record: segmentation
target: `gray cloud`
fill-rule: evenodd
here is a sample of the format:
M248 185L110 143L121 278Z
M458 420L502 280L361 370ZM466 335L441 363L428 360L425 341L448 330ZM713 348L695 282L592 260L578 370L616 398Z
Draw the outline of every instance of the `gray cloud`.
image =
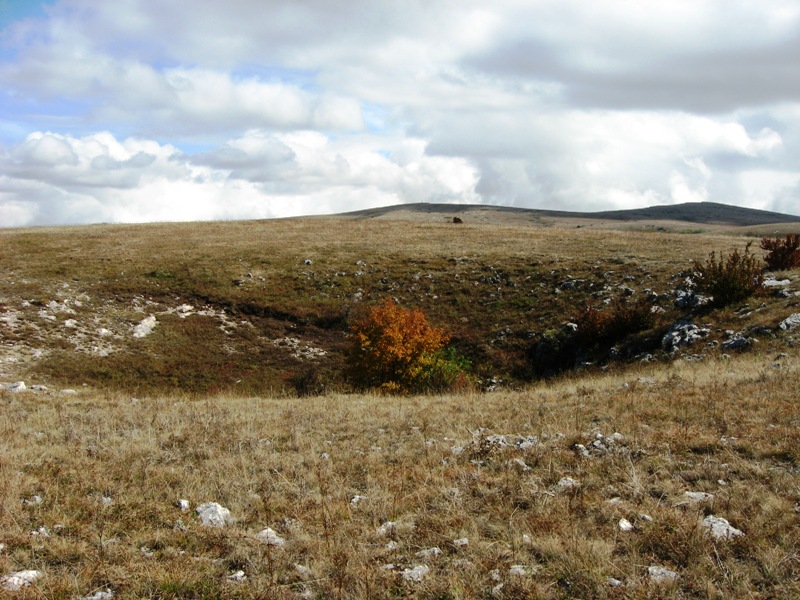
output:
M42 19L13 23L0 34L7 53L0 56L0 83L5 116L0 171L0 221L9 224L65 222L266 217L349 210L382 204L423 201L474 202L595 211L705 199L791 212L800 184L800 84L792 72L800 54L800 7L792 0L767 0L757 3L720 0L675 0L670 3L566 0L498 0L490 5L475 0L415 2L249 0L180 2L58 0Z

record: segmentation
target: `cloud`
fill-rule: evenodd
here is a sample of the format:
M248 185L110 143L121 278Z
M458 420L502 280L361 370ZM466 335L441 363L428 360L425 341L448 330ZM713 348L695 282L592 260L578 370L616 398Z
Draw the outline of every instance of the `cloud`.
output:
M264 218L339 212L345 207L353 209L409 202L475 202L477 177L474 167L464 159L428 156L423 141L400 139L389 149L375 145L387 141L369 138L335 141L313 130L278 134L255 129L208 152L189 156L172 146L135 138L119 141L108 131L79 138L59 134L36 132L0 157L0 171L6 174L0 181L0 218L6 226L65 223L171 221ZM42 171L29 159L32 155L56 162L55 168ZM70 156L70 161L58 161L57 156Z
M57 0L32 16L7 23L0 34L0 109L6 117L0 127L0 219L9 224L178 219L254 218L341 211L402 202L470 202L574 210L598 210L705 200L792 211L800 168L800 84L793 73L800 51L800 7L792 0L732 3L725 0L626 1L498 0L490 5L476 0L386 1L197 0L192 2Z

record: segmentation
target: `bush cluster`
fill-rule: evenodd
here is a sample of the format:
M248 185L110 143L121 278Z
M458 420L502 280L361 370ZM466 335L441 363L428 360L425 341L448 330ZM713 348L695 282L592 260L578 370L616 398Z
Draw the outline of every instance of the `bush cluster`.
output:
M391 299L386 299L382 303L368 308L365 313L353 319L350 330L352 343L348 355L348 378L355 387L361 389L376 389L382 393L401 394L456 390L468 387L471 380L468 374L469 364L452 349L445 348L450 338L442 329L430 325L422 311L402 308Z
M763 259L767 266L767 270L774 271L788 270L800 267L800 234L788 234L785 239L777 238L773 239L769 238L761 238L760 247L768 252Z
M630 334L651 328L655 323L655 316L652 310L652 304L645 297L634 301L628 302L621 300L606 308L599 309L588 304L576 320L577 329L576 334L577 339L581 345L588 346L599 344L612 344L623 339Z
M712 252L704 263L693 261L694 281L698 292L705 293L713 298L710 304L717 307L725 306L745 299L753 295L763 291L763 279L762 266L758 258L750 252L751 242L746 245L744 253L740 253L737 248L725 258L721 255L717 258L716 253Z

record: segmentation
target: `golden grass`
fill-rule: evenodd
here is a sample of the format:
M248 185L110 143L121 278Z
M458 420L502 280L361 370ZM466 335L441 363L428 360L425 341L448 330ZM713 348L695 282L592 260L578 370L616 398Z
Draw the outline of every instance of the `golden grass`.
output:
M775 361L753 354L699 364L682 361L624 372L563 378L516 392L456 396L395 398L336 395L304 399L210 397L201 401L160 395L135 400L120 394L2 394L0 417L0 544L0 573L39 568L45 577L17 597L71 598L110 588L118 598L387 598L576 597L791 598L800 595L800 503L797 392L800 379L797 354ZM175 503L181 497L195 506L213 500L230 509L237 523L224 529L204 529L192 512L182 513ZM699 524L708 513L724 517L746 535L727 541L713 541ZM583 457L574 447L617 432L625 436L606 453ZM490 434L534 436L539 440L523 449L491 443ZM678 572L675 584L655 584L646 573L655 564ZM269 547L253 537L267 526L286 539L284 547ZM403 579L402 570L425 564L430 570L419 583ZM714 499L686 504L685 491L708 491ZM576 489L560 489L557 483L566 476L581 483ZM440 556L419 558L418 551L440 547ZM624 516L636 530L622 533L617 523ZM226 579L240 569L247 577L241 584ZM524 565L526 575L511 574L512 565ZM30 535L44 526L51 537ZM609 576L624 582L622 587L609 586ZM24 503L38 494L42 504Z
M444 222L375 220L329 217L278 221L172 224L0 230L0 264L5 276L0 283L0 306L19 312L19 327L5 333L17 366L17 376L71 387L84 382L97 387L146 393L169 389L198 394L227 392L262 395L292 387L287 381L303 370L302 360L275 351L274 340L293 336L328 353L315 363L328 389L345 389L341 376L347 316L354 305L395 296L406 307L423 309L431 322L449 332L458 351L473 361L479 378L521 382L529 376L526 354L534 337L556 329L581 311L592 294L602 294L591 302L621 296L620 286L669 294L681 281L674 277L714 250L721 254L743 246L748 238L725 231L688 235L667 231L601 230L521 222L469 223L459 226ZM227 313L236 330L214 318L182 320L166 313L185 303ZM793 311L790 301L771 298L755 317L771 328ZM133 342L130 333L137 322L152 312L161 324L147 341ZM40 316L50 303L82 299L75 315L52 314L49 322ZM737 314L723 312L715 318L721 330L743 326ZM575 290L557 289L571 277L583 281ZM0 364L0 377L12 378L12 370ZM103 340L96 333L101 327L115 334ZM676 318L669 299L664 302L669 318ZM108 357L97 357L98 349L109 347ZM75 321L73 330L63 326L68 317Z
M800 414L797 409L799 374L796 336L775 333L777 322L798 310L798 298L767 296L694 317L712 328L711 341L745 329L761 341L725 359L718 348L689 347L706 358L688 363L680 354L652 363L616 364L525 386L493 393L396 398L337 394L301 399L282 397L288 376L310 364L337 389L349 309L391 295L447 330L483 377L512 378L535 336L562 325L598 290L602 297L620 296L620 285L669 293L694 260L744 247L748 232L710 228L703 233L598 229L544 223L409 221L322 218L278 221L0 230L0 379L79 389L79 393L0 391L0 575L36 568L45 576L13 597L77 598L110 588L118 598L734 598L791 598L800 597ZM229 507L237 523L223 529L204 529L192 511L208 500ZM713 541L700 523L708 515L724 517L745 536ZM329 352L320 359L299 359L274 341L289 336ZM131 329L151 312L159 321L151 336L134 340ZM253 536L268 526L287 540L283 547L267 546ZM658 584L647 573L652 565L676 571L676 582ZM186 303L209 311L182 319L176 308ZM422 564L430 570L416 583L402 574ZM554 292L568 278L584 279L583 285ZM701 502L687 501L686 491L714 494ZM187 499L193 510L182 513L176 500ZM669 320L682 315L663 301ZM627 533L618 526L623 517L635 527ZM495 434L526 445L502 445ZM109 356L97 354L98 344L108 344ZM438 546L439 556L417 556ZM242 570L243 583L227 579Z

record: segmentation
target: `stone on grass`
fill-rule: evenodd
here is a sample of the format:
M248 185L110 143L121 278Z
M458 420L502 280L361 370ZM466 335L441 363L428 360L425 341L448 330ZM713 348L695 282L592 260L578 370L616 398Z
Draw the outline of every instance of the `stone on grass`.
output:
M467 538L461 538L453 540L453 545L457 547L463 547L468 545L469 543L469 539Z
M156 316L150 315L144 319L138 324L133 328L133 338L143 338L150 334L153 330L156 325Z
M634 528L633 524L627 519L621 517L618 524L620 530L624 532L631 532Z
M8 591L17 591L31 584L43 576L41 572L37 570L24 570L22 571L15 572L1 578L0 579L0 587Z
M403 578L407 581L416 582L421 582L424 577L428 574L430 570L427 565L417 565L412 568L407 568L403 570L401 574Z
M377 534L384 536L389 534L393 532L398 524L392 521L386 521L376 529Z
M115 595L113 591L107 588L106 590L102 591L98 591L91 595L82 597L77 600L109 600L113 599Z
M780 329L787 331L792 331L798 327L800 327L800 313L794 313L784 320L779 324Z
M247 578L243 570L239 570L227 576L227 580L234 583L243 583Z
M684 493L685 501L678 504L698 503L709 502L714 500L714 495L710 493L702 492L694 492L688 491Z
M297 573L304 579L312 579L314 576L312 569L304 565L295 562L294 567Z
M678 574L674 571L665 568L660 566L650 566L648 569L648 575L653 582L659 584L666 584L675 582L678 578Z
M425 549L420 551L415 554L416 557L421 559L432 558L437 557L443 553L439 547L430 547L432 548Z
M576 489L580 487L581 483L573 478L568 477L564 477L560 479L556 485L557 491L567 491Z
M285 543L285 539L280 536L271 528L267 527L255 535L255 538L268 545L274 547L282 547Z
M233 523L233 519L228 509L215 502L208 502L197 507L196 511L201 521L201 525L208 527L223 527Z
M716 540L728 540L738 536L742 536L745 534L742 531L730 525L730 524L725 518L709 515L703 519L702 524L710 535Z
M526 565L514 564L509 569L509 575L521 577L527 577L532 575L535 570L531 567Z
M177 505L183 513L184 512L190 509L190 504L188 500L184 499L180 499L177 501Z

